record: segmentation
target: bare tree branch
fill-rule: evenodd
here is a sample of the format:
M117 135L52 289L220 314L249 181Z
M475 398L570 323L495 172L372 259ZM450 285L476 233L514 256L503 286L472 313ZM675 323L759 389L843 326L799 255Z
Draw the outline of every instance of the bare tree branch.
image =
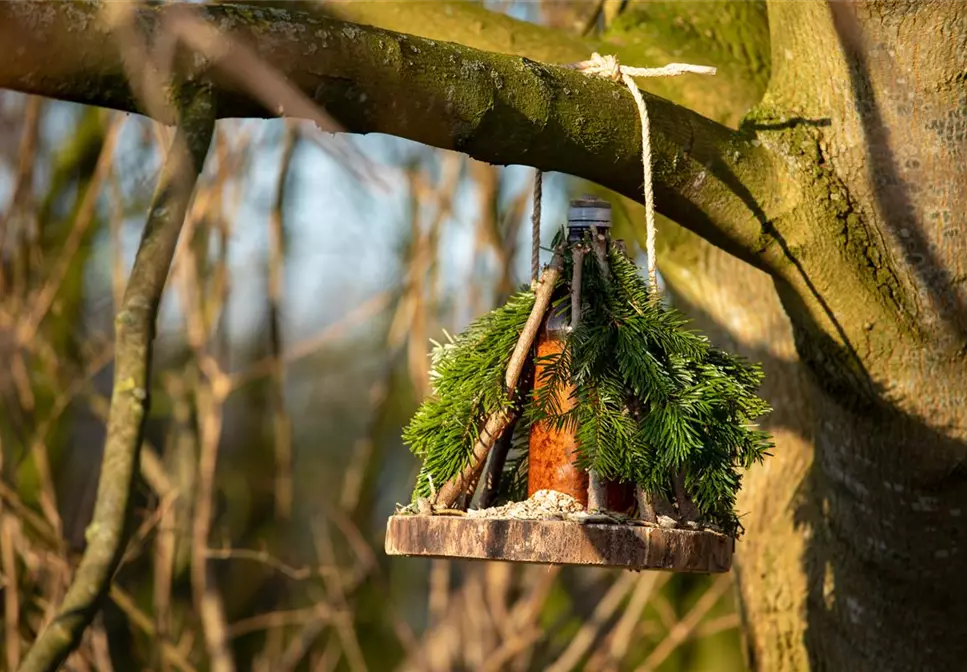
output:
M524 164L585 178L640 201L640 138L636 110L629 94L614 83L520 58L284 10L216 5L197 9L197 16L216 28L221 43L202 54L177 54L174 65L189 80L206 75L214 80L218 114L225 117L316 116L273 99L277 88L244 81L226 63L254 54L352 133L386 133L461 152L493 164ZM762 229L789 201L780 185L782 169L764 147L755 146L740 134L666 100L645 94L652 122L657 210L731 253L763 269L770 266L761 254L774 254ZM51 97L145 114L129 84L114 28L99 19L96 3L0 3L0 43L11 45L19 56L0 63L0 86ZM150 40L163 30L170 13L187 11L181 4L137 8L134 24ZM164 112L156 112L160 121L171 123Z
M286 198L286 184L298 139L297 130L287 125L284 136L283 151L276 186L276 196L270 219L270 249L268 271L268 292L269 340L273 363L271 397L276 475L275 499L277 515L286 519L291 515L293 503L292 421L286 407L285 390L285 368L283 358L283 321L282 317L285 233L284 211Z
M21 672L52 672L68 657L98 610L123 554L129 509L148 406L149 374L157 311L192 192L209 147L214 126L212 102L208 95L196 94L184 109L184 119L178 130L153 199L136 258L116 321L116 346L114 383L106 441L93 519L86 532L87 546L67 594L54 619L36 640L20 667Z

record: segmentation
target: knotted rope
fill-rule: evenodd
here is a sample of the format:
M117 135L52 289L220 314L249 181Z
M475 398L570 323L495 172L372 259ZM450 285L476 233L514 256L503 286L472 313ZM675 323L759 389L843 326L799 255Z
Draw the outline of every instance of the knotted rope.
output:
M655 219L649 120L645 102L634 80L635 77L667 77L691 74L713 75L717 72L715 67L694 65L681 63L672 63L660 68L639 68L620 65L618 59L612 55L603 56L595 52L589 60L579 62L565 67L578 70L588 75L599 76L624 83L633 97L637 107L641 124L643 178L643 189L645 201L646 227L646 248L649 282L656 294L658 289L656 270L655 247ZM541 172L538 170L535 177L534 212L532 223L535 228L534 235L534 248L532 260L532 272L535 278L537 266L534 262L539 251L540 201L541 192L540 185Z

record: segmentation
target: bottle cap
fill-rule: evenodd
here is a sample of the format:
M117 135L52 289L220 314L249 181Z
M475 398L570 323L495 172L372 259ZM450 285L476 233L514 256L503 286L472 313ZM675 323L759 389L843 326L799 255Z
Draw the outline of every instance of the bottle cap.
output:
M612 207L610 203L591 195L587 195L571 201L568 210L568 226L572 228L589 228L593 226L601 228L610 228L612 221Z

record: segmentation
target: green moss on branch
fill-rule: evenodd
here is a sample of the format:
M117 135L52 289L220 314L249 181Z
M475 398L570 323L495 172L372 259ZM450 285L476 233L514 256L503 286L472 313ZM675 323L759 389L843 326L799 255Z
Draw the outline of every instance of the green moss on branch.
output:
M584 60L593 52L615 54L623 63L643 67L655 67L682 60L717 65L718 75L695 86L681 80L641 79L642 88L728 125L736 124L747 110L760 99L767 83L769 46L768 31L763 2L659 2L651 0L643 4L651 11L639 20L622 16L609 27L604 39L588 39L488 10L478 3L445 1L405 3L363 0L349 3L324 3L319 10L340 19L437 40L445 39L486 51L517 55L547 63L562 64ZM705 33L708 26L715 26L711 40ZM640 3L630 3L629 10L636 10Z
M198 9L197 16L218 29L217 52L202 58L184 53L179 62L187 78L212 77L220 115L230 117L273 116L286 112L279 86L282 79L337 118L347 131L387 133L442 148L456 150L492 164L524 164L585 178L633 198L641 199L640 135L636 109L629 94L618 84L520 58L284 10L221 5ZM778 171L769 154L725 127L660 98L646 96L652 123L657 209L726 250L760 267L768 265L756 253L764 222L784 206L771 184ZM128 86L115 29L99 21L96 5L76 3L8 3L0 6L0 41L16 45L23 57L0 64L0 86L80 102L145 113ZM247 82L224 65L241 54L243 44L275 73L276 82ZM152 41L182 5L138 8L133 23ZM51 55L49 44L58 44L60 57ZM168 122L163 111L154 110L156 118Z

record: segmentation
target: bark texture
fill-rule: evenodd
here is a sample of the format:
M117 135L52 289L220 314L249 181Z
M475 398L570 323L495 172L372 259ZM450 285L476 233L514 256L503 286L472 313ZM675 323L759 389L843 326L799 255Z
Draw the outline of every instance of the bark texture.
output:
M803 641L811 664L818 669L962 669L967 642L951 630L967 620L967 583L964 552L967 436L964 283L967 189L967 100L963 81L967 66L967 8L961 3L860 3L770 4L774 76L764 106L775 123L798 116L801 126L759 136L802 166L801 181L814 180L824 187L829 234L847 260L807 248L798 254L806 268L828 265L839 274L826 280L816 272L818 294L837 298L831 316L812 320L782 286L779 291L791 319L797 349L813 381L804 387L812 419L801 427L814 446L811 463L799 482L795 521L802 532L801 564L806 580ZM766 613L780 588L776 579L767 579L773 587L746 601L748 609ZM867 286L867 291L850 297L838 280L852 272ZM757 656L766 656L766 642L758 643Z
M600 40L586 40L487 15L469 3L379 3L336 4L331 11L351 20L424 35L428 41L287 12L212 7L206 16L227 33L238 35L353 132L389 132L500 163L522 163L579 175L634 199L640 170L633 107L617 87L521 59L436 42L443 37L496 52L562 63L584 58L593 48L644 67L678 59L721 65L714 83L647 83L648 87L707 116L707 120L649 97L659 135L658 206L689 230L664 228L660 266L681 300L715 341L765 363L765 395L776 409L769 422L778 444L774 456L748 474L740 501L747 533L738 544L737 566L751 664L761 670L956 670L967 660L967 564L962 546L967 530L967 220L967 6L962 2L788 2L762 3L623 3ZM122 64L103 33L75 30L86 6L46 3L40 13L0 4L0 44L39 34L23 46L34 56L0 63L0 86L130 110L141 110L125 82ZM265 107L231 80L215 78L230 114L265 115ZM143 13L142 27L150 33L161 9ZM729 134L708 119L740 127ZM738 157L729 158L733 141L742 144ZM66 45L52 56L50 44Z
M159 42L167 30L190 36L193 48L163 53L137 66L151 71L166 63L188 81L211 78L219 117L318 116L314 103L336 118L345 130L359 133L382 132L465 153L493 164L525 164L587 178L634 198L641 198L641 146L637 109L630 94L618 83L515 57L284 10L215 5L189 12L184 5L133 8L130 23L145 44ZM656 208L752 264L767 264L759 217L777 215L792 198L775 175L784 168L739 133L666 100L646 95L651 123ZM18 58L0 63L0 86L63 99L147 114L167 124L172 121L166 108L152 103L138 79L129 82L131 54L121 47L131 34L105 19L98 4L27 2L0 4L0 43L17 45ZM251 76L234 68L243 59L263 64L265 71ZM186 20L190 17L218 31L209 35ZM750 209L748 198L760 198L762 212Z
M485 559L505 561L604 566L640 570L647 569L710 573L727 572L731 566L734 544L730 536L706 530L669 529L656 526L617 525L552 519L548 520L510 517L498 518L407 514L391 516L387 524L385 551L392 555Z

